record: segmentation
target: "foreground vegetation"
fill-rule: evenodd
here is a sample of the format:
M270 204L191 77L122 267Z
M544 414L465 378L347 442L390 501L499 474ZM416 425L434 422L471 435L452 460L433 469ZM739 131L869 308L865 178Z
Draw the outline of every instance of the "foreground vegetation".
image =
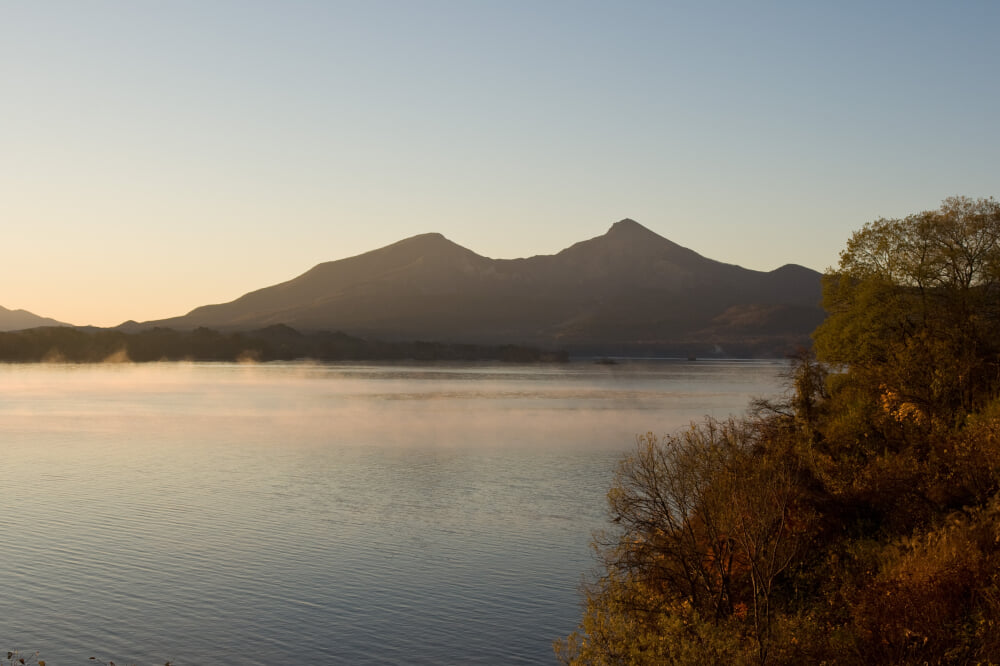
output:
M836 270L824 276L824 305L830 316L814 335L816 357L800 353L790 376L792 389L784 402L757 402L745 419L707 422L666 438L642 436L634 453L621 462L608 499L612 527L594 538L603 573L586 588L586 609L578 631L555 644L557 656L567 664L804 664L1000 663L1000 206L995 201L952 198L938 210L868 224L851 238Z

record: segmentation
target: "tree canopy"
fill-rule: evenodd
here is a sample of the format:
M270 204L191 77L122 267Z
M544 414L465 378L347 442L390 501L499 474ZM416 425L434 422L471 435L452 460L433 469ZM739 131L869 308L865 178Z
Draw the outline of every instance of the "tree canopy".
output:
M825 362L849 365L854 379L880 380L885 394L893 394L919 418L954 420L978 408L997 386L1000 356L1000 205L994 199L947 198L939 210L914 214L903 219L877 220L853 235L841 255L839 269L824 276L824 304L829 316L814 334L817 354Z

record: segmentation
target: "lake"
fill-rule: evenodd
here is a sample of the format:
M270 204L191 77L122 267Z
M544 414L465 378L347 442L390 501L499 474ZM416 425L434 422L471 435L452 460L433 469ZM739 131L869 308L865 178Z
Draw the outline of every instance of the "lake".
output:
M551 642L573 630L581 615L579 582L594 566L589 535L605 521L604 498L617 460L634 445L637 432L671 432L693 420L742 412L749 397L780 393L784 363L764 361L630 361L608 366L579 361L564 365L434 364L300 364L0 365L0 443L3 453L0 520L0 649L38 650L50 666L88 663L88 656L142 664L331 664L554 663Z

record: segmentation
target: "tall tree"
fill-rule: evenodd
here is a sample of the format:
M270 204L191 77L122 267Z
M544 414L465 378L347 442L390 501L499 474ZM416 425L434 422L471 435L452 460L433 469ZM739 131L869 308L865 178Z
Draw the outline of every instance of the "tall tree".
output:
M979 406L997 389L1000 369L1000 205L994 199L947 198L939 210L919 213L900 219L881 219L866 225L852 236L840 257L839 269L824 276L824 306L830 314L813 335L820 360L850 366L855 379L866 381L880 393L887 407L899 418L929 424L936 419L949 426L955 419Z

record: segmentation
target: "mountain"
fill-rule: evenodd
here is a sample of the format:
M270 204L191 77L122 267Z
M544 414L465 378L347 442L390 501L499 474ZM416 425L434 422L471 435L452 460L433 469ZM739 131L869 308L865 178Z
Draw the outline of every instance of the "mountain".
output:
M10 331L19 330L43 326L66 326L68 325L52 319L39 316L22 309L12 310L0 306L0 331Z
M509 260L485 258L435 233L422 234L358 256L320 264L290 281L248 293L230 303L202 306L181 317L127 326L131 330L156 326L186 329L205 326L222 330L250 330L281 323L302 330L340 330L350 334L389 340L419 339L481 343L524 343L600 353L709 353L778 353L797 344L808 344L808 334L822 319L819 272L791 264L766 273L711 260L660 236L628 218L614 224L605 235L577 243L556 254Z

